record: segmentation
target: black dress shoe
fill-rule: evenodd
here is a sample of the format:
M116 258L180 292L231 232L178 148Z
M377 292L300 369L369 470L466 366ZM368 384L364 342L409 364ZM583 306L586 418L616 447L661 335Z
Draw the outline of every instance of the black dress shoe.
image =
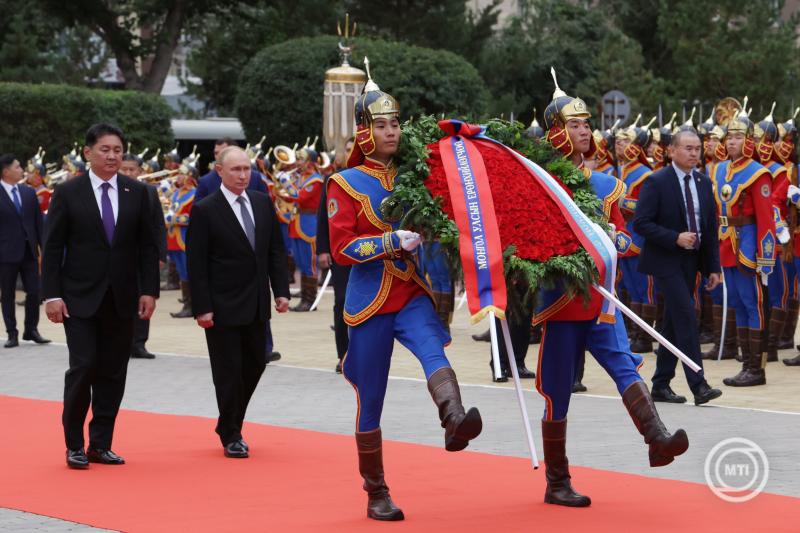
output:
M134 347L131 352L131 358L150 359L154 359L156 356L148 351L144 346L140 347Z
M244 439L240 439L239 442L240 446L246 451L249 452L249 447L245 440Z
M95 449L89 448L86 454L89 462L110 465L121 465L125 464L125 460L120 456L119 456L109 449Z
M5 348L11 348L16 347L19 345L18 336L18 332L14 331L16 332L10 332L8 333L8 337L6 342L4 345Z
M722 395L722 391L718 389L712 388L706 383L702 383L694 393L694 402L696 406L704 404L721 396Z
M268 354L267 358L267 362L274 362L280 360L282 356L281 356L280 352L274 351L273 351Z
M474 334L471 336L474 341L483 342L490 342L491 338L490 330L486 330L484 333L480 334Z
M229 458L248 458L249 454L247 450L243 445L242 441L238 440L230 443L224 446L224 455Z
M336 365L335 370L336 374L342 374L342 361L343 360L339 359Z
M66 463L69 468L74 469L89 469L89 461L83 449L73 450L68 449L66 453Z
M653 401L659 402L674 403L684 403L687 401L686 397L678 395L668 386L661 388L653 387L651 394Z
M572 392L574 393L585 392L588 390L586 386L580 381L576 381L573 385Z
M535 372L532 371L528 369L523 365L517 367L519 378L524 379L534 379L536 376Z
M39 333L37 329L32 330L24 333L23 332L22 339L28 341L32 341L38 344L46 344L51 342L51 340L43 338Z

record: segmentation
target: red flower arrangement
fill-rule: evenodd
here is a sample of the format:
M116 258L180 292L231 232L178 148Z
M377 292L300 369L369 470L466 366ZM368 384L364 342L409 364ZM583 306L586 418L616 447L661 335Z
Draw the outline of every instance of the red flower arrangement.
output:
M476 145L482 155L489 179L503 250L512 245L516 247L516 255L520 258L544 263L554 256L567 256L577 251L580 245L557 205L526 170L511 154L487 141L477 141ZM424 183L433 198L441 198L443 212L453 221L454 215L445 173L437 141L427 146L431 153L426 162L430 172Z

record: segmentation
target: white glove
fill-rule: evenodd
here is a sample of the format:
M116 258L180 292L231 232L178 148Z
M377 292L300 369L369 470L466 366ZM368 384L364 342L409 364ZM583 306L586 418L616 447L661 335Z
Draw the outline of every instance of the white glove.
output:
M761 272L760 274L761 284L766 287L768 286L768 282L769 274L768 274Z
M169 210L165 215L165 223L170 226L173 222L175 214L172 210Z
M162 194L166 194L170 192L172 190L172 186L169 180L165 179L160 182L159 183L158 189Z
M787 193L788 198L793 204L798 205L800 202L800 187L793 185L789 185Z
M787 244L790 240L790 234L789 229L784 226L780 226L776 231L777 236L778 240L781 244Z
M401 247L405 250L409 252L414 251L421 243L421 236L417 233L405 230L398 230L395 232L400 240Z
M614 224L613 223L609 223L610 228L607 232L607 233L613 243L616 241L616 228Z

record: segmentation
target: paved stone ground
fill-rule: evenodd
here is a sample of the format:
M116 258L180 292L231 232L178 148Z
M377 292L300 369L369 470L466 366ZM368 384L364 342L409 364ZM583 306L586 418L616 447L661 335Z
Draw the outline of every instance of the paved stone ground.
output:
M9 509L0 508L0 531L7 532L32 532L63 533L68 532L83 533L94 532L92 533L110 532L111 530L96 528L83 524L76 523L40 515Z
M612 383L589 357L585 382L592 393L572 396L568 450L572 464L644 475L704 483L703 463L710 449L725 437L746 437L762 446L770 460L770 479L765 491L800 497L798 450L800 439L798 400L800 371L771 363L768 372L769 386L745 390L725 388L722 400L703 407L658 404L662 417L669 428L685 427L692 441L688 453L666 468L649 469L646 448L632 424ZM269 366L255 395L248 414L248 421L344 434L353 432L355 405L352 388L331 370L335 360L330 322L331 297L325 297L323 310L312 313L280 315L273 321L277 347L284 355L280 363ZM123 408L162 413L215 417L217 413L203 335L191 320L171 319L166 313L179 307L172 292L165 294L152 327L150 349L159 353L157 360L132 360ZM487 364L488 344L473 342L467 335L481 327L469 327L465 310L460 310L453 330L454 342L448 353L462 383L465 404L479 406L485 421L483 434L470 446L473 450L503 455L528 456L515 395L508 385L491 385ZM403 348L396 349L382 426L387 439L442 446L442 433L417 361ZM25 343L15 350L0 350L0 394L60 401L68 358L61 328L42 323L40 331L57 342L46 347ZM526 381L525 401L534 423L535 442L541 455L541 436L538 421L544 406L541 398L532 389L532 381ZM735 365L726 362L709 364L709 380L719 385L722 376L734 373ZM5 530L5 520L19 520L19 514L0 513L0 530ZM43 518L22 514L32 524L24 530L36 530ZM673 388L688 393L680 370ZM220 446L209 421L208 446ZM652 355L643 374L648 378L655 363ZM259 443L250 442L256 454ZM80 526L64 522L64 528ZM536 361L534 352L527 360Z

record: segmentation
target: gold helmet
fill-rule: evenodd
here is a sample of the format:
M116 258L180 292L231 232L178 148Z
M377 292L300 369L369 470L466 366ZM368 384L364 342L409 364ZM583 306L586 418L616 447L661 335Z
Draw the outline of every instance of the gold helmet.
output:
M563 127L571 119L590 119L591 115L584 101L580 98L568 96L558 85L555 69L551 66L551 73L555 86L552 100L545 109L544 114L544 119L545 127L549 130L557 126Z
M746 109L748 98L749 97L745 96L743 105L737 114L730 119L727 125L727 134L738 132L743 132L747 137L751 137L754 133L754 125L749 117L749 113Z

